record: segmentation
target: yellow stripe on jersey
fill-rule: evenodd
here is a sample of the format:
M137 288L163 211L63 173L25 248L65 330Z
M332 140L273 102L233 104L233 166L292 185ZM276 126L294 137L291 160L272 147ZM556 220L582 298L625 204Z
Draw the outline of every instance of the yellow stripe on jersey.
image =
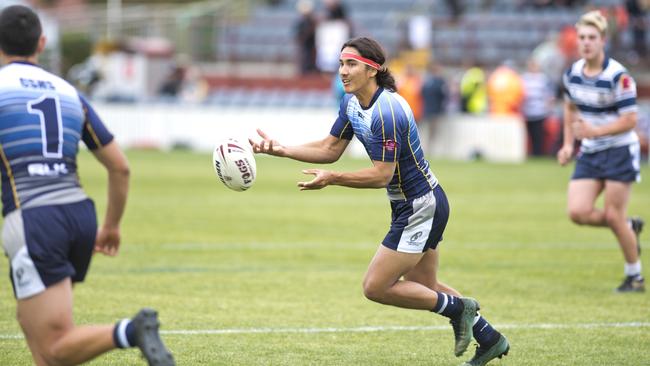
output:
M402 190L401 176L399 168L399 165L397 157L397 146L395 146L394 153L394 160L397 164L396 166L397 170L398 180L398 187L404 197L405 197L403 189ZM389 105L391 110L391 114L393 119L393 137L396 143L396 139L397 141L396 125L394 111L391 101L389 97Z
M411 142L410 139L410 132L411 132L410 128L410 124L409 122L408 133L408 142L410 151L413 158L416 166L418 170L422 173L425 179L429 185L432 190L434 188L431 184L430 180L428 179L426 174L423 170L421 166L419 164L412 148Z
M346 124L342 130L338 138L341 139L343 138L343 134L348 126L350 125L350 121L348 120Z
M0 146L0 157L1 157L7 171L7 173L12 190L15 205L17 209L20 208L20 202L17 191L16 186L11 167L7 159L3 149L1 145Z
M98 148L104 147L103 146L100 141L91 125L88 121L87 116L88 111L86 107L84 105L83 111L84 109L84 114L86 117L84 124Z
M100 141L90 123L86 121L85 125L87 129L98 148L101 148L102 146L101 142Z
M393 122L393 137L395 141L395 143L397 138L396 135L396 125L395 116L391 100L389 99L389 106L391 110L391 114ZM394 152L394 161L397 161L397 147L395 147Z
M377 99L377 108L378 108L381 121L382 125L382 162L385 161L385 144L384 146L385 139L384 120L382 111L381 104L379 99Z

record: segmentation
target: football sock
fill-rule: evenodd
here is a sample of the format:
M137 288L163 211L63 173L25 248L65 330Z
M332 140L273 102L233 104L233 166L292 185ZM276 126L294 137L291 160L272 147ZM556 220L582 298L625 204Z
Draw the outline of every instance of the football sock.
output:
M636 263L628 264L630 263L625 263L624 271L626 276L640 276L642 269L640 260L639 261L638 259Z
M114 344L119 348L127 348L135 346L135 330L133 325L130 319L124 319L115 324L113 332L113 336Z
M477 342L481 347L489 347L493 345L499 339L500 333L493 328L479 313L474 320L473 331L473 335Z
M460 298L451 295L436 291L438 297L437 302L435 306L432 311L437 313L446 317L452 318L462 313L464 306Z

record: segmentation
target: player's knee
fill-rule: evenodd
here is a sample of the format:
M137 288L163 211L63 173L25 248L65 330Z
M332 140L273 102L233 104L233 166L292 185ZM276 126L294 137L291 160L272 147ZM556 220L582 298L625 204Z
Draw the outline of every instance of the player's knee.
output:
M63 366L71 364L62 353L59 347L54 346L49 349L46 354L42 354L43 358L46 360L48 365L53 366Z
M608 226L612 227L620 223L625 221L625 215L618 211L619 210L611 209L606 209L605 212L605 220Z
M568 213L568 215L572 222L573 222L580 225L587 223L590 212L589 210L585 210L580 208L569 208Z
M62 366L71 364L73 361L69 359L71 355L69 351L68 352L59 340L51 344L46 347L43 347L46 352L41 354L46 361L48 365L55 366Z
M363 284L363 290L364 296L368 299L372 301L381 303L385 296L385 288L379 284L373 281L369 280L365 280Z

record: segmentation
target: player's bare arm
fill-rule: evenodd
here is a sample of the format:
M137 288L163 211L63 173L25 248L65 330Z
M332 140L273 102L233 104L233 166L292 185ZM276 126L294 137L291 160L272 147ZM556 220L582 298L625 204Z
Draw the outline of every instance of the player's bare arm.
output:
M564 166L564 165L568 164L572 157L574 150L574 138L572 126L577 117L577 107L572 103L566 100L564 103L564 128L563 126L564 134L563 144L557 154L557 159L560 165Z
M621 115L615 122L601 126L595 126L581 119L579 119L571 125L574 136L578 139L600 137L602 136L618 134L632 130L636 127L637 121L637 112L632 112Z
M330 135L321 140L295 146L284 146L277 141L271 138L258 128L257 132L263 138L259 143L249 139L254 152L289 158L300 161L312 163L331 163L337 161L343 153L349 144L349 140L340 139Z
M104 254L112 256L116 255L118 251L120 242L120 232L119 225L125 209L128 192L130 171L127 159L114 140L105 146L94 151L93 152L98 161L107 169L108 175L108 202L104 220L101 227L99 228L95 245L95 250Z
M306 174L311 174L315 176L311 181L303 182L299 182L298 186L302 190L309 190L320 189L330 185L337 185L355 188L385 188L389 183L393 177L396 166L396 162L387 162L373 161L373 167L368 168L353 172L337 172L328 170L316 169L307 169L302 172Z

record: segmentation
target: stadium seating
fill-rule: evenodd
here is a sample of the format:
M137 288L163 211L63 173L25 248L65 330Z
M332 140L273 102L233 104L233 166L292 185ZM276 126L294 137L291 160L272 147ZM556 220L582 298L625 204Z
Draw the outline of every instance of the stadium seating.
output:
M433 26L432 53L442 64L459 65L468 60L490 67L508 58L522 65L534 48L547 39L548 35L573 24L583 9L579 7L574 8L556 7L538 9L516 6L517 2L502 0L464 2L464 12L457 22L453 21L445 0L355 0L343 1L356 35L368 35L380 41L391 57L396 57L404 46L405 32L405 22L412 16L424 13L431 17ZM284 0L275 5L262 4L254 7L245 21L226 26L220 34L217 47L219 60L236 62L294 63L298 52L293 36L293 25L299 17L295 9L296 0ZM287 88L248 90L248 97L263 105L330 105L334 103L334 98L329 91L329 83L322 83L315 89L311 89L317 96ZM238 103L241 89L217 91L210 101L220 104ZM617 0L599 0L589 2L594 6L604 6L619 5ZM316 13L322 12L322 6L317 2ZM622 42L630 42L625 36ZM258 97L259 93L267 93L262 97Z

